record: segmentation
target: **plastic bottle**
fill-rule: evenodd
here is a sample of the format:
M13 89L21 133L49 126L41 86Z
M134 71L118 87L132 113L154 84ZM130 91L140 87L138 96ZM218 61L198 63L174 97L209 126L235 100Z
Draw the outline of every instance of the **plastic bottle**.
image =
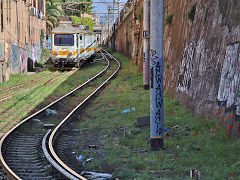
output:
M131 112L136 110L134 107L133 108L125 110L119 113L123 114Z

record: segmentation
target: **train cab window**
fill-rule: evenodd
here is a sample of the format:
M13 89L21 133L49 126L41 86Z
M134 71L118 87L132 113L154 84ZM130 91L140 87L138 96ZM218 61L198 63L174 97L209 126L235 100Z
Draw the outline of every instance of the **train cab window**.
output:
M80 37L80 40L82 40L82 35L78 36Z
M54 45L57 46L73 46L74 44L74 38L73 34L55 34L54 39Z

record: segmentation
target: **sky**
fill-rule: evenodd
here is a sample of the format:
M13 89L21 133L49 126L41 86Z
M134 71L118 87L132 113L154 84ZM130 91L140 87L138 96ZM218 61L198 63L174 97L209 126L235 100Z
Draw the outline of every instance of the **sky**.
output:
M111 5L111 8L113 4L111 3L112 4L108 3L93 3L94 8L93 11L97 13L107 13L108 11L107 9L108 5ZM113 0L93 0L93 2L113 2ZM100 15L101 19L100 17L100 21L103 21L103 17L108 15L106 14L97 14ZM124 5L126 1L127 3L127 0L121 0L121 9ZM118 4L116 4L114 9L119 9L118 8ZM118 15L116 13L115 17L116 19ZM115 0L115 2L118 2L118 0ZM115 13L119 12L116 10Z

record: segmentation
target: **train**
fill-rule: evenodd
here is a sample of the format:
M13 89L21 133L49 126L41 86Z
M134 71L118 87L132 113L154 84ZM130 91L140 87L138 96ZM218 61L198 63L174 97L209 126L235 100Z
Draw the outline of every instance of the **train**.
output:
M89 30L83 25L78 24L74 24L70 21L60 21L58 26L57 27L52 29L51 40L52 40L51 45L51 59L53 63L55 68L60 69L67 69L75 67L80 68L84 63L89 62L93 61L93 59L96 53L96 46L97 38L95 33Z

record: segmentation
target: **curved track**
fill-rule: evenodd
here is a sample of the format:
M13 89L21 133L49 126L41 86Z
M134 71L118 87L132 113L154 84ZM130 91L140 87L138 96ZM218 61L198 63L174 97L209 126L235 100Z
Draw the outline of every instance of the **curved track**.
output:
M110 62L108 60L108 65L103 70L93 77L67 94L25 119L14 127L1 138L0 145L0 160L3 168L7 175L12 179L66 179L66 174L64 171L72 175L69 179L76 179L81 178L77 176L69 169L63 166L58 158L54 153L54 149L52 147L53 138L58 130L77 109L99 90L114 74L110 77L90 95L79 103L79 97L77 97L77 93L86 85L91 82L104 73L109 67ZM50 151L48 151L47 141L50 130L53 126L46 123L59 124L50 136L49 147ZM70 107L71 109L67 108L65 107ZM51 161L51 164L48 162Z
M109 56L112 59L117 63L117 66L108 78L99 86L88 96L74 109L70 112L62 122L54 129L49 138L49 143L48 141L49 146L49 150L53 157L53 161L51 161L51 164L60 171L67 177L70 179L80 179L84 180L86 179L77 172L72 169L74 167L70 165L67 165L59 156L62 154L57 153L55 147L55 143L57 140L59 134L63 132L61 131L65 128L64 126L67 122L74 118L74 115L79 108L80 108L93 96L110 80L113 76L117 74L117 73L120 68L120 62L112 56L106 51L105 51ZM64 152L64 148L67 148L66 145L62 144L61 145ZM102 53L104 59L108 60L104 53ZM53 165L57 163L56 162L60 163L56 166ZM61 170L64 169L64 172Z

